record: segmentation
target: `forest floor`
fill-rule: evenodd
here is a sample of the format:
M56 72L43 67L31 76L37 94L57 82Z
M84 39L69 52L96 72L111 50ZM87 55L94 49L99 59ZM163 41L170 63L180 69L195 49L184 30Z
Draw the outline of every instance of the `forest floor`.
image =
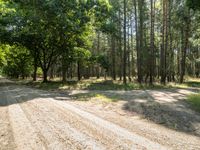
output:
M190 105L185 101L188 95L200 92L197 88L171 89L146 89L125 91L125 90L62 90L47 91L27 86L21 85L11 81L1 78L0 83L0 140L1 150L26 149L71 149L124 149L196 149L200 149L200 114L192 110Z

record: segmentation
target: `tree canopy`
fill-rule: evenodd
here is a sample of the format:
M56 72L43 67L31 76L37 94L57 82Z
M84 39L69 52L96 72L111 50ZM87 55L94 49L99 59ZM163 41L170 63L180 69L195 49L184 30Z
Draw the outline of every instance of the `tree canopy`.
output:
M16 52L16 57L21 59L21 54L25 57L30 57L31 63L25 63L30 69L26 70L26 76L31 76L36 80L38 67L42 69L44 82L46 82L49 76L62 76L63 81L70 77L76 76L80 81L82 77L96 76L98 78L106 75L110 76L115 80L118 78L126 83L126 77L130 82L136 78L139 83L148 82L152 85L154 81L159 81L164 84L168 81L176 81L183 82L185 75L195 76L199 77L199 30L200 17L199 14L200 5L198 0L169 0L165 1L153 0L150 1L144 0L62 0L58 1L54 0L16 0L12 1L6 0L0 0L0 43L1 47L0 52L0 64L1 68L7 68L6 74L10 76L12 74L7 67L7 54L17 65L17 61L12 54ZM16 76L24 76L23 73L16 73ZM7 44L12 48L5 48ZM8 53L4 51L11 51Z

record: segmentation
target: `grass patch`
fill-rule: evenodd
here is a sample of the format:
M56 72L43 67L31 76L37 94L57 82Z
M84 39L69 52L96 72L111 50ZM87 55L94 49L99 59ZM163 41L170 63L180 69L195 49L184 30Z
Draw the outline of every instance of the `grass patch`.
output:
M50 81L46 83L40 82L42 81L32 82L28 82L25 84L30 85L39 88L47 90L98 90L102 91L109 90L128 90L147 89L161 89L180 88L186 88L193 87L200 88L200 81L199 79L193 80L190 79L186 81L186 82L182 84L174 83L168 83L165 85L161 85L161 84L157 82L152 86L151 86L148 84L140 84L136 82L131 82L126 84L126 85L121 81L117 81L98 79L89 79L87 80L83 80L78 82L75 80L70 81L63 83L60 81Z
M106 102L115 102L119 101L119 97L116 95L109 95L109 96L102 94L96 94L95 97L96 99Z
M45 83L41 82L29 82L25 84L31 86L38 88L46 90L51 90L58 89L64 85L62 82L49 82Z
M200 112L200 93L198 94L193 94L189 96L188 97L188 101L191 105L196 111Z
M94 93L81 93L72 95L72 98L79 101L94 101L109 102L107 103L112 102L116 102L120 100L119 96L115 95L109 95L109 96L105 94L101 93L96 93L92 92Z

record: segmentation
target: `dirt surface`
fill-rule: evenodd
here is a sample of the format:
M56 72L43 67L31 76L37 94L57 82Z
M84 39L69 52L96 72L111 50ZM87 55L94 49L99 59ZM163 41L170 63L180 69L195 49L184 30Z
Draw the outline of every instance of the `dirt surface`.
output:
M9 81L4 79L0 79L0 150L15 149L23 150L36 149L57 149L61 150L67 149L71 150L84 149L93 149L98 150L109 149L113 150L122 149L153 149L200 149L200 139L198 135L181 131L174 130L152 121L142 118L138 111L133 112L134 108L126 103L133 103L139 105L136 101L143 102L144 100L153 101L153 97L155 97L160 105L162 104L163 100L153 91L132 91L128 92L118 91L118 94L125 95L129 100L128 102L124 100L113 103L107 103L88 101L86 102L73 100L72 95L82 92L93 92L91 91L73 91L69 92L69 95L57 94L13 84ZM190 110L190 115L197 116L194 112ZM107 91L108 95L116 91ZM145 92L148 96L147 98L142 96ZM173 105L174 110L178 105ZM195 124L199 125L198 119ZM176 95L177 92L171 92ZM138 95L141 95L139 101ZM165 100L170 98L166 97ZM185 95L186 91L183 92Z

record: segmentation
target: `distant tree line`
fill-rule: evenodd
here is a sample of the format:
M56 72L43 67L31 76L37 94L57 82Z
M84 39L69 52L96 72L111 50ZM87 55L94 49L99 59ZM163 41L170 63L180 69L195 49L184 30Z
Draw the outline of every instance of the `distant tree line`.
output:
M198 0L108 0L61 0L57 1L51 0L16 0L12 1L4 0L0 0L0 67L4 74L11 77L22 78L32 76L36 82L38 74L42 74L44 82L56 77L61 77L64 83L67 79L76 77L79 80L92 77L100 78L109 76L114 80L122 80L125 84L136 79L140 83L148 83L152 85L155 81L160 81L163 85L167 82L178 82L183 83L185 75L196 77L200 77L200 17L199 13L200 7Z

